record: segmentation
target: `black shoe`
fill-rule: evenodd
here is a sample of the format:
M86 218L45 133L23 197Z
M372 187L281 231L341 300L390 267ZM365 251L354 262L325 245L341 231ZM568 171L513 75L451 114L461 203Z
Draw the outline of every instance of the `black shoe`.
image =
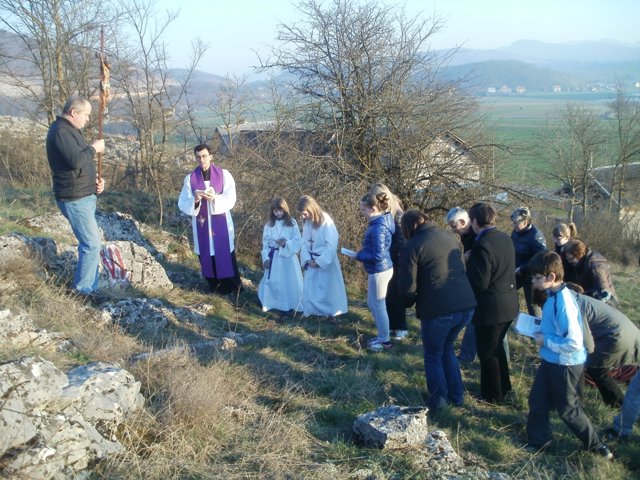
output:
M525 450L530 453L535 454L544 452L550 445L552 441L549 441L541 445L530 443L526 444L524 447Z
M607 440L612 441L616 441L619 443L626 443L630 440L630 435L620 433L613 428L614 427L610 427L605 430L603 435Z
M606 460L611 460L613 459L613 455L606 445L604 444L603 444L593 449L592 452L593 453L601 457Z
M74 291L73 295L81 301L88 303L94 304L95 305L99 305L107 302L111 300L111 298L99 292L98 290L94 290L94 291L87 293L82 292L78 291Z

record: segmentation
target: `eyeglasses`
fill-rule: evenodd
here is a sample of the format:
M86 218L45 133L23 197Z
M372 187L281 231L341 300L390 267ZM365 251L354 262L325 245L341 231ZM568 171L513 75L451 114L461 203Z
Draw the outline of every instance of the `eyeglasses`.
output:
M538 274L534 275L532 275L532 280L534 281L538 281L542 280L546 278L546 276Z
M195 155L196 159L205 159L211 156L208 154L203 154L199 155L197 154Z

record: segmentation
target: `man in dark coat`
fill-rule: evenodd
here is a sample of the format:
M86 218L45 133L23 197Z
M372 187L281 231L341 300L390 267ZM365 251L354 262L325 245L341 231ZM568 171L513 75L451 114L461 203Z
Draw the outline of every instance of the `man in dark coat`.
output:
M477 203L468 211L472 227L477 236L467 263L467 274L478 303L472 320L476 331L477 348L481 369L481 393L484 400L494 403L501 402L507 392L511 390L507 355L503 345L503 341L510 325L518 313L519 307L515 275L515 253L513 243L508 235L496 229L495 224L497 213L491 205L486 203Z
M103 153L105 147L103 139L94 140L90 145L86 143L80 130L85 127L91 114L91 105L86 99L74 95L66 101L62 113L50 126L46 140L46 150L53 181L53 189L57 205L63 215L67 218L78 241L78 263L74 276L73 287L77 293L98 298L96 291L98 284L99 257L101 246L101 236L95 216L97 197L104 189L105 185L104 179L98 178L94 157L96 153Z

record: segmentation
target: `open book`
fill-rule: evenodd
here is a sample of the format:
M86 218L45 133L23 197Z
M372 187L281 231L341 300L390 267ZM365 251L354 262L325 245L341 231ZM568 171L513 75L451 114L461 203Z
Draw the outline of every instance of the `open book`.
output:
M541 319L537 317L521 312L520 312L517 318L515 329L517 333L534 338L534 334L540 332L540 327Z
M344 247L342 247L340 251L343 255L350 256L348 257L354 258L357 253L356 251L351 250Z

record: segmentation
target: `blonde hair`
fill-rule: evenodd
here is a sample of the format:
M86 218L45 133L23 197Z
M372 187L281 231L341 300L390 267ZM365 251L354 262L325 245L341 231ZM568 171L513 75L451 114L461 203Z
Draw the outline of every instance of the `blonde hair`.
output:
M389 211L395 217L403 214L403 210L399 198L394 194L390 190L385 184L379 182L374 184L369 188L368 192L377 196L377 194L382 193L386 194L388 203L388 208L384 211Z
M387 194L383 192L375 194L370 192L363 196L360 202L370 208L377 208L381 212L385 213L389 211L389 200Z
M316 200L312 197L307 195L303 195L298 201L296 206L296 210L301 213L306 210L310 214L311 218L310 220L314 228L317 228L321 226L324 220L322 213L322 210Z

